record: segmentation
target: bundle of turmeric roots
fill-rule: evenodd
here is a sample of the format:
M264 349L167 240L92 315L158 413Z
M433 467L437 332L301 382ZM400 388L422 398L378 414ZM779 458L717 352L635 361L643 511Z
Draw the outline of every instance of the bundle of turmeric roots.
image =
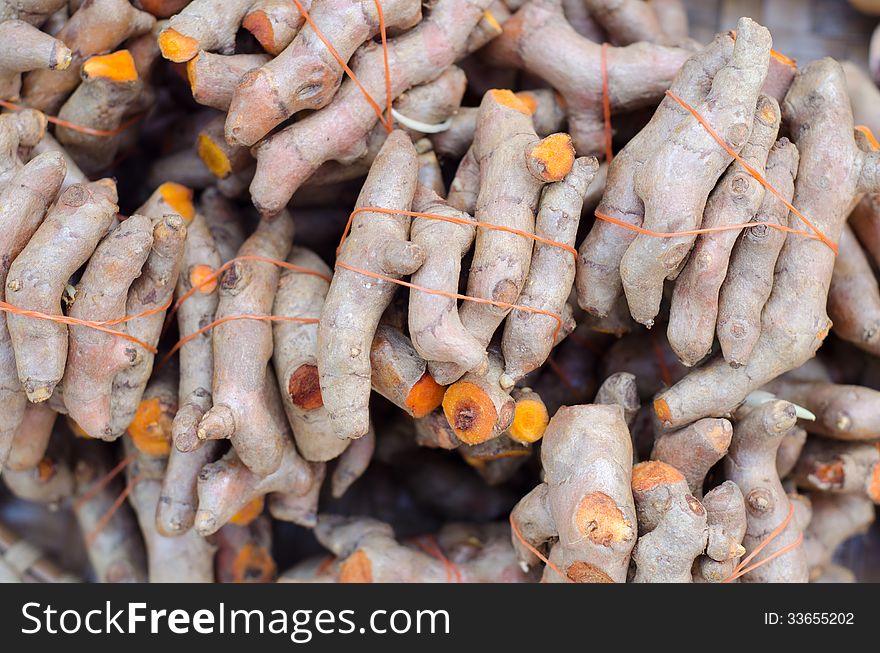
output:
M747 17L706 45L689 39L685 12L677 0L0 0L0 477L8 491L0 504L0 573L16 579L128 581L535 582L795 582L854 579L833 557L840 544L871 526L880 497L880 367L880 149L869 127L853 124L879 94L864 74L828 58L800 65L773 50L769 31ZM58 524L89 562L63 572L51 562Z

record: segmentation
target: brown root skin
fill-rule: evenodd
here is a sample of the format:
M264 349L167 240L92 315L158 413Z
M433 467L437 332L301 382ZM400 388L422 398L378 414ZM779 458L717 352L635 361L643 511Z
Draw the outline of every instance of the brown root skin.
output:
M667 335L670 345L684 364L690 368L710 353L719 319L719 294L726 277L732 252L740 234L737 229L698 235L684 268L676 279L672 295ZM709 195L702 215L701 228L712 228L747 223L753 219L761 207L766 190L739 161L733 161ZM751 128L751 135L738 154L747 165L764 176L769 152L776 141L780 120L780 112L776 100L759 94Z
M340 456L331 476L331 493L334 498L341 498L348 490L366 471L372 458L376 444L375 430L371 428L367 435L352 442Z
M46 452L57 416L57 413L44 403L40 404L27 404L22 419L12 439L11 446L5 465L9 470L18 471L33 469L43 459Z
M277 492L270 495L268 509L270 514L274 519L292 523L309 529L314 528L317 523L318 507L321 490L326 474L326 465L322 463L307 463L311 470L311 483L305 491L295 490L291 492Z
M667 375L673 383L686 376L687 371L672 351L665 338L661 337L662 329L655 334L641 329L629 334L612 343L602 361L602 372L606 377L619 372L628 372L635 376L641 401L648 401L665 388Z
M286 0L255 0L249 9L242 23L242 27L253 34L262 47L273 56L277 57L293 40L305 22L304 18L295 4ZM307 12L311 10L311 0L306 0L300 3Z
M591 16L605 31L614 45L626 45L642 41L656 43L676 44L682 40L677 34L666 34L657 9L654 4L637 0L587 0L585 3ZM675 23L667 8L667 21ZM687 35L685 14L685 24L684 37ZM681 30L677 25L676 33Z
M159 46L165 58L177 63L187 62L198 54L199 50L218 52L222 54L233 54L236 34L252 0L194 0L169 20L159 36Z
M842 64L846 77L847 89L852 107L855 125L866 125L875 135L880 133L880 110L877 103L880 99L880 92L874 82L866 74L861 67L846 60Z
M5 470L1 478L11 493L21 499L45 504L52 510L58 509L63 501L70 497L74 490L74 481L66 444L59 437L52 439L45 454L35 467L21 471Z
M71 51L64 44L33 26L21 20L7 20L0 23L0 99L9 100L18 100L21 83L21 73L38 69L63 70L70 66L72 58Z
M846 225L842 231L839 243L840 253L835 260L829 291L827 310L833 325L833 332L839 337L872 354L880 354L880 287L866 255L850 227Z
M598 168L597 159L581 157L575 161L570 171L563 180L547 186L543 190L535 223L535 235L574 247L585 193ZM545 362L551 351L559 323L551 316L515 309L506 319L502 340L502 349L505 361L505 384L513 384ZM534 245L528 273L521 292L515 303L535 309L561 315L572 288L575 276L575 259L569 251L537 241Z
M171 450L165 475L162 481L162 485L156 512L156 529L162 536L175 537L184 534L193 526L198 508L197 481L202 468L217 459L221 448L220 443L209 442L196 451L182 453L175 448Z
M247 235L239 210L233 203L215 188L209 188L200 195L199 212L204 215L215 242L222 261L225 262L235 257Z
M30 161L41 155L48 153L61 157L66 165L66 173L63 181L61 185L61 190L65 190L70 186L74 184L85 184L90 181L78 167L70 156L50 134L46 133L34 147L30 148L29 157Z
M88 260L99 241L111 227L117 213L115 184L109 180L102 180L85 186L75 185L65 191L12 265L6 283L6 301L22 308L53 314L61 314L60 300L69 277ZM16 356L19 379L30 401L38 402L47 400L62 378L68 351L68 327L61 323L8 314L7 322Z
M215 562L217 581L223 583L261 583L274 582L277 575L277 567L271 553L272 545L271 521L267 518L263 517L245 526L229 524L220 529L214 539L218 547Z
M198 485L199 508L195 520L195 530L204 536L214 533L253 500L271 493L289 493L295 496L307 495L313 488L320 465L306 462L297 453L290 439L285 440L282 462L276 471L262 478L246 468L233 449L216 462L205 465L199 474Z
M326 161L335 160L346 161L356 157L364 150L367 136L377 123L377 116L359 88L349 81L345 81L328 106L262 141L255 154L258 160L257 171L250 189L253 202L261 212L272 214L284 207L297 189ZM435 4L430 14L411 30L388 41L389 62L392 69L392 98L415 86L434 80L439 72L464 55L467 36L479 20L490 0L443 0ZM367 42L352 58L350 66L366 89L382 109L386 108L385 80L382 47Z
M865 195L853 210L848 219L848 225L854 233L865 254L869 257L872 264L876 265L880 258L880 194L873 193Z
M636 517L630 485L631 475L632 446L620 406L594 406L562 407L552 419L544 436L541 455L545 481L521 500L513 510L511 518L525 539L534 547L545 550L549 544L549 560L572 580L597 580L625 582L630 554L636 539ZM513 545L521 561L532 566L538 559L512 534ZM566 582L548 566L544 571L542 582Z
M835 258L833 251L822 242L805 238L786 238L776 264L773 290L762 314L761 335L747 364L735 370L718 357L694 371L655 401L655 411L667 427L682 426L705 416L722 415L734 409L751 392L783 373L800 365L813 356L828 332L830 324L826 314L826 301ZM854 140L851 113L846 97L843 72L837 62L827 58L807 65L793 84L783 104L783 112L801 156L793 201L794 206L804 208L814 226L833 242L838 242L852 200L859 192L872 192L880 188L877 172L878 153L867 153L858 148ZM833 164L821 153L834 152Z
M794 470L794 478L800 488L839 493L864 493L875 503L880 503L880 450L876 443L862 443L836 442L814 437L809 439Z
M110 519L103 527L99 528L100 520L110 509L124 485L120 479L114 479L85 502L78 504L78 509L74 512L82 537L85 538L94 533L93 539L87 543L86 550L97 581L106 583L129 582L147 582L147 569L145 549L131 505L127 501L117 508ZM76 462L74 468L75 491L74 498L80 499L113 468L115 462L110 456L106 446L99 442L76 441Z
M880 427L878 420L877 407L880 400L880 392L863 386L833 384L827 381L800 381L786 377L781 377L765 386L769 391L786 400L804 407L816 415L816 421L803 420L802 425L808 432L839 440L850 441L876 440Z
M333 432L321 393L317 363L318 339L318 325L289 321L281 321L273 323L273 363L285 411L299 451L306 460L320 462L332 460L344 452L351 442L337 437ZM275 316L312 318L320 314L329 286L327 279L295 270L285 270L281 275L272 310ZM332 276L332 271L316 254L304 248L294 246L288 259L291 264L311 270L328 278Z
M599 156L604 150L601 59L601 46L579 35L565 20L560 0L542 0L525 4L504 26L504 32L487 47L488 55L495 63L523 68L547 81L564 99L568 112L569 127L578 154L585 156ZM661 100L672 79L689 54L687 50L645 43L638 43L624 48L611 48L608 53L608 82L612 114L650 106Z
M450 185L447 200L450 206L467 214L475 213L480 184L480 169L472 147L468 147L458 166L454 177Z
M761 405L735 421L733 438L724 464L726 476L738 485L746 500L747 530L742 543L748 553L766 540L767 536L787 518L791 505L776 472L777 450L786 433L795 425L795 406L785 401L772 401ZM742 577L742 582L806 582L808 578L807 561L803 547L798 547L768 562ZM802 531L799 520L793 519L781 533L765 546L757 562L795 541Z
M469 370L478 367L485 359L485 347L462 325L457 301L451 298L412 290L409 299L408 325L413 345L420 355L429 361L450 362ZM466 224L455 224L434 219L414 218L411 230L411 241L425 253L425 261L411 277L413 284L457 294L461 269L461 259L469 250L475 234L475 228ZM420 184L413 199L413 211L470 220L469 214L454 209L432 191Z
M344 73L342 67L323 42L318 38L310 25L305 25L283 52L263 67L246 74L234 92L226 123L226 137L229 142L242 146L252 146L287 118L304 109L317 110L329 104L338 89ZM359 47L379 32L379 18L375 6L356 0L327 0L316 5L310 15L320 32L331 42L342 59L347 62ZM382 6L385 25L389 27L411 27L421 19L421 4L416 0L387 0Z
M127 0L95 0L81 5L55 36L73 52L72 63L64 70L40 70L29 73L23 80L22 97L25 104L50 114L56 114L67 97L80 84L80 69L85 60L94 55L112 51L128 38L149 32L153 29L156 21L152 15L135 9Z
M794 469L807 439L807 431L801 427L796 427L787 432L783 439L777 452L776 465L777 472L780 479L786 479Z
M354 439L365 435L369 429L370 363L371 344L382 314L391 301L398 286L343 268L337 268L321 312L318 333L317 361L322 396L335 434L341 438ZM367 212L355 215L351 230L336 260L340 263L386 276L398 277L414 272L424 261L424 251L409 241L410 217ZM391 134L374 162L356 203L356 208L373 206L399 210L410 210L417 183L417 155L408 135L398 130Z
M370 356L372 389L411 415L416 418L423 417L439 407L443 399L445 388L437 383L427 370L426 361L416 352L410 339L397 327L380 323L371 345Z
M733 432L731 424L728 420L719 418L705 418L677 431L658 434L651 455L652 459L662 461L679 469L686 477L691 493L698 498L702 497L703 486L705 478L712 466L724 457L730 445Z
M798 73L797 65L796 61L772 49L767 75L761 90L763 94L773 98L779 103L781 103Z
M481 372L469 372L458 381L447 388L442 400L443 410L449 424L458 439L465 444L473 445L485 442L500 435L512 425L515 415L515 401L500 384L504 363L499 351L490 347L487 369Z
M461 443L448 421L442 410L436 410L422 418L414 420L415 434L417 445L424 447L451 450L457 448Z
M213 406L203 417L198 428L198 439L230 439L242 461L257 474L266 475L276 470L281 463L288 432L286 420L273 403L278 389L268 367L272 352L272 325L263 320L232 320L213 328ZM245 314L270 315L275 292L280 276L280 268L269 262L239 261L225 272L220 282L220 299L215 319ZM238 255L255 255L284 260L289 253L294 229L290 215L285 211L271 220L262 219L253 235L242 245Z
M495 486L508 482L524 464L529 460L532 450L529 444L517 441L510 437L509 431L498 437L480 444L472 445L463 444L458 450L464 461L476 471L487 485Z
M708 492L702 500L703 505L707 512L708 537L706 555L700 557L695 564L694 582L703 582L716 583L724 581L732 574L740 557L746 552L741 544L747 528L747 522L744 498L738 486L730 480L725 482Z
M45 134L47 123L46 116L35 110L28 109L17 113L6 113L0 116L0 185L4 185L11 180L12 176L22 168L24 164L20 157L20 148L26 148L36 145Z
M54 13L60 10L67 4L67 0L1 0L0 5L0 21L21 20L38 27L43 23Z
M635 187L635 180L658 145L668 139L672 129L686 115L671 97L662 99L650 122L619 151L608 168L605 190L598 207L598 212L620 219L634 226L641 226L645 213L645 206ZM623 288L619 270L622 257L636 236L635 232L598 219L579 248L576 282L579 306L592 314L602 317L608 315L623 296ZM718 34L712 43L686 60L675 76L670 90L692 106L702 102L711 89L712 77L730 61L734 43L729 34Z
M875 519L875 509L871 501L862 494L834 494L822 492L812 492L808 495L812 508L812 517L805 532L805 540L803 546L809 563L811 580L820 575L831 563L834 552L843 542L852 537L866 532Z
M764 226L756 226L746 230L739 239L731 257L718 300L717 335L725 360L735 366L746 363L761 333L761 313L772 291L776 260L787 236L783 232ZM768 154L765 178L790 203L793 194L799 159L797 147L786 138L781 138ZM784 225L789 225L788 209L775 195L765 191L763 201L753 221Z
M43 219L48 206L55 200L65 173L64 159L56 154L50 153L38 156L13 175L9 184L0 189L0 275L0 300L6 300L6 282L10 264L25 247ZM18 377L12 342L7 326L7 319L5 311L0 318L0 410L4 417L0 430L0 472L5 464L17 431L26 413L27 399Z
M119 127L133 103L142 91L143 85L137 73L131 54L125 49L112 54L92 57L83 64L82 71L83 81L59 111L60 118L76 125L82 125L92 129L111 131ZM110 166L116 155L120 142L120 136L99 136L88 134L59 125L54 132L57 138L84 172L91 175Z
M391 527L387 524L368 518L349 518L336 515L322 515L315 531L316 538L334 555L341 559L336 571L334 581L344 583L426 582L526 582L532 578L519 568L515 554L508 541L507 527L503 524L448 524L426 546L433 545L440 549L442 557L428 553L418 546L418 542L403 544L397 542Z
M269 56L261 54L222 55L201 51L186 63L187 76L194 100L200 104L224 111L228 110L235 88L245 73L260 67L269 61ZM284 0L285 4L295 8L292 2Z

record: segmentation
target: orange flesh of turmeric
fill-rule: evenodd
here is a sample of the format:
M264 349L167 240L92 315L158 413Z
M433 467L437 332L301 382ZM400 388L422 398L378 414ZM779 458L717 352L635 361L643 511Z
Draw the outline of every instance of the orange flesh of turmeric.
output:
M128 50L122 50L109 54L90 57L83 65L83 74L90 78L104 78L114 81L125 82L138 80L138 74L132 56Z

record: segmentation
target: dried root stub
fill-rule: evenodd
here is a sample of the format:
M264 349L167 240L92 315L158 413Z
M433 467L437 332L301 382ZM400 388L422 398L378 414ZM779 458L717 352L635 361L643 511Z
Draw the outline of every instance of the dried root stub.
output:
M410 218L397 214L361 212L352 221L351 230L337 258L337 267L322 309L318 329L317 360L321 393L335 434L341 438L355 439L366 434L369 428L370 364L371 345L381 317L396 291L396 285L346 268L350 266L370 273L398 278L416 270L424 260L424 251L409 241ZM409 211L417 182L417 155L408 135L396 130L388 138L374 162L356 203L356 208L377 207L393 210Z
M64 191L25 247L12 264L6 282L6 301L20 308L56 315L61 315L61 299L70 276L88 260L100 240L113 224L117 212L115 183L106 179L86 185L74 185ZM64 324L10 313L6 318L14 350L19 379L31 402L47 401L63 376L68 350L68 327Z
M708 533L706 509L689 491L685 477L676 468L659 461L650 461L635 465L632 470L632 492L638 519L639 537L632 554L636 568L633 583L692 583L692 568L695 560L706 549Z
M877 443L836 442L817 437L813 437L808 440L794 470L794 477L799 487L837 493L864 493L875 503L880 504L880 448Z
M220 278L220 297L216 319L233 318L213 328L214 377L213 382L213 405L200 421L197 434L199 439L230 439L242 461L257 474L266 475L276 471L281 463L288 432L286 420L268 405L271 401L270 392L277 392L268 366L272 353L272 325L267 321L255 319L234 319L241 315L270 315L281 268L270 263L255 261L238 261ZM292 217L286 211L271 219L262 219L255 232L241 247L238 256L255 255L280 260L285 259L290 250L294 229Z
M549 551L548 559L557 572L548 565L543 574L543 582L625 582L630 555L636 540L636 515L630 486L631 476L632 444L620 406L585 405L561 408L552 419L544 436L541 454L545 480L518 503L511 515L511 522L515 530L512 539L520 560L531 566L539 560L528 546Z
M586 156L600 156L604 151L602 46L579 35L565 18L561 0L536 0L525 4L503 26L503 34L488 45L488 56L497 64L522 68L547 81L562 97L568 113L569 128L578 154ZM690 54L688 50L646 43L637 43L621 48L609 48L607 52L608 86L611 110L614 115L655 105L662 97L676 73Z
M49 206L56 198L65 174L64 159L57 154L47 153L36 157L12 176L10 183L0 188L0 300L7 301L6 282L10 266L25 247L42 221ZM7 313L3 311L0 315L0 412L4 417L0 426L0 472L5 464L17 430L26 414L27 398L19 380L11 337L7 328Z
M265 214L273 214L285 206L298 188L326 161L338 160L344 163L359 158L367 149L367 138L378 121L378 116L358 86L349 80L342 84L329 105L263 140L254 153L258 160L257 170L250 188L252 200L257 208ZM412 87L429 82L466 53L467 38L491 0L438 0L424 19L412 29L388 41L388 54L391 71L391 94L394 99ZM362 85L383 111L387 108L383 47L367 42L352 58L351 67Z
M563 180L547 186L543 190L535 223L535 235L574 248L585 193L599 168L595 158L581 157L575 161L570 171ZM506 319L502 341L505 366L504 385L509 387L543 364L550 354L561 327L561 323L548 315L515 308ZM570 252L557 246L535 241L531 261L525 283L516 303L534 309L563 316L575 277L575 259Z
M198 54L200 50L230 54L234 51L236 34L247 11L253 0L194 0L169 20L159 36L159 45L163 56L171 61L179 63L187 62Z
M63 70L70 66L72 59L71 51L60 41L22 20L3 20L0 24L0 100L18 100L21 83L21 73L37 69Z
M322 515L315 530L316 538L339 559L339 563L327 572L330 580L343 583L419 582L426 583L527 582L531 577L520 569L515 553L509 544L507 528L502 524L486 524L482 525L452 524L445 526L437 535L417 538L406 544L398 543L390 525L368 518L350 518L334 515Z
M793 234L786 238L776 264L773 289L761 316L761 335L747 363L737 369L718 356L657 397L654 404L655 412L666 427L683 426L705 416L721 416L734 409L749 393L812 357L829 330L826 303L836 253L825 242ZM862 151L854 140L851 110L846 96L844 74L838 63L826 57L805 67L792 85L783 103L783 116L800 154L800 159L793 203L830 242L838 242L851 202L858 193L876 191L880 186L880 153Z
M343 68L311 26L306 24L280 54L262 67L246 74L234 91L226 123L226 136L230 143L247 146L254 145L282 122L299 111L320 109L328 104L337 92L344 73ZM348 61L358 47L379 33L380 24L377 4L358 0L326 0L316 3L310 14L313 22L344 61ZM421 19L421 3L417 0L387 0L381 4L386 28L409 28Z
M777 450L783 438L795 425L795 407L786 401L770 401L759 406L735 422L732 442L724 463L726 476L738 485L746 501L747 531L742 543L748 553L764 542L773 531L780 526L789 515L791 505L777 474L776 467ZM807 562L803 547L797 546L743 576L742 582L808 582ZM794 544L802 532L797 519L792 519L784 529L763 548L756 562L760 562L785 547Z
M727 481L708 492L701 501L707 512L708 536L706 554L697 559L694 568L694 582L718 583L728 579L735 570L739 558L746 552L741 543L747 531L747 521L745 503L742 493L737 485L731 481Z
M94 0L82 3L56 35L72 52L72 63L62 70L38 70L28 73L23 80L22 99L27 105L50 114L57 113L67 97L79 85L81 65L91 56L111 52L128 38L151 32L156 22L152 15L138 10L127 0Z

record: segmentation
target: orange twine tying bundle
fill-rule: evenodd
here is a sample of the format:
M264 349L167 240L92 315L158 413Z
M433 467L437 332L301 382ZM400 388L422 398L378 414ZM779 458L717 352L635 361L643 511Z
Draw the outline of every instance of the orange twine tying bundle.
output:
M440 561L443 565L447 576L446 583L462 583L462 575L458 566L445 555L436 540L431 534L414 540L415 545L427 554Z
M74 131L89 135L100 137L112 137L118 135L143 118L145 114L139 114L112 130L105 130L97 129L73 123L55 116L46 116L48 122ZM29 107L3 100L0 100L0 107L15 111L20 111L29 109Z

